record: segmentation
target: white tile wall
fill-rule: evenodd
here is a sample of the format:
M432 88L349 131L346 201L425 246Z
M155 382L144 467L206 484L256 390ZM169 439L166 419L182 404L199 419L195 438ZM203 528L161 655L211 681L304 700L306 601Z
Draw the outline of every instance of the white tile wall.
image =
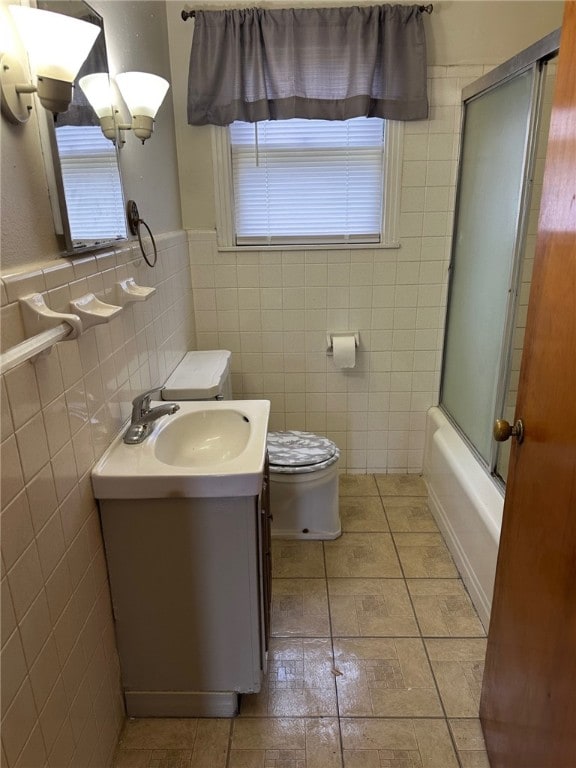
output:
M156 286L157 292L147 303L130 305L109 325L90 328L78 340L63 342L35 363L26 362L1 377L2 611L2 765L8 768L102 768L109 766L124 715L106 569L99 520L90 480L90 470L129 416L131 399L146 388L161 384L195 341L188 252L185 232L158 237L159 255L157 267L150 270L130 247L73 261L62 260L2 278L2 350L24 339L17 297L41 291L51 309L67 311L70 298L92 291L113 303L110 290L116 281L132 275L139 284Z
M272 402L271 429L306 429L326 434L342 448L341 468L351 472L419 472L422 467L425 411L437 401L460 128L460 89L484 73L485 67L430 67L430 120L405 123L400 249L378 249L218 252L214 231L189 231L198 348L230 348L235 397L268 397ZM337 370L326 353L326 331L360 331L361 343L355 370Z

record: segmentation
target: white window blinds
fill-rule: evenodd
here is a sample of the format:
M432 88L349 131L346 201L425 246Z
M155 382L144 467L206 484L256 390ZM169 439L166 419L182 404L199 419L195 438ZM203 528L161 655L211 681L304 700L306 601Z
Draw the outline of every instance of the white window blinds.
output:
M361 117L345 121L304 120L298 119L265 122L254 124L237 122L230 125L230 130L236 237L236 245L266 244L361 243L380 242L382 233L383 174L385 120Z
M71 235L73 240L84 240L92 242L126 237L126 226L124 214L124 205L121 181L117 165L115 146L103 135L99 126L70 126L57 127L56 132Z

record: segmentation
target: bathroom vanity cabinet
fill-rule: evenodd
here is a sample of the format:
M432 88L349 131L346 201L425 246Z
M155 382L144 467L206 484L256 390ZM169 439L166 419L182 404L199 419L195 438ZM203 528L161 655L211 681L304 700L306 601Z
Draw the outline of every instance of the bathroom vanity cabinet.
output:
M255 497L213 498L107 499L99 500L110 581L123 687L128 716L234 716L238 710L238 693L259 691L266 663L271 581L270 534L266 479L261 494Z

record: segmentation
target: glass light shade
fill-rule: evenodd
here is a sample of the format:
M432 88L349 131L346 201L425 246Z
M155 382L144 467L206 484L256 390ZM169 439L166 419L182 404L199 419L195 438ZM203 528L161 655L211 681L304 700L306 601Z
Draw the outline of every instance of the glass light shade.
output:
M116 82L123 98L132 116L145 116L153 119L162 103L170 84L165 79L153 74L138 72L127 72L116 75Z
M95 112L98 118L113 116L112 96L110 86L110 81L107 73L97 73L82 77L79 81L79 85Z
M10 6L10 10L21 38L28 52L32 69L36 75L72 83L90 51L100 31L97 25L57 13L23 6Z

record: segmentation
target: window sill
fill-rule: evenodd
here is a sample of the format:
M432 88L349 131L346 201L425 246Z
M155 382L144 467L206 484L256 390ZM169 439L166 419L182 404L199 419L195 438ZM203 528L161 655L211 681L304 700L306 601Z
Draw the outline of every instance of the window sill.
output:
M318 250L325 251L332 250L336 251L341 250L400 249L400 242L395 242L385 243L362 243L302 244L268 245L263 244L257 245L228 246L218 245L216 249L220 252L236 252L238 253L260 251L258 252L277 251L311 251Z

